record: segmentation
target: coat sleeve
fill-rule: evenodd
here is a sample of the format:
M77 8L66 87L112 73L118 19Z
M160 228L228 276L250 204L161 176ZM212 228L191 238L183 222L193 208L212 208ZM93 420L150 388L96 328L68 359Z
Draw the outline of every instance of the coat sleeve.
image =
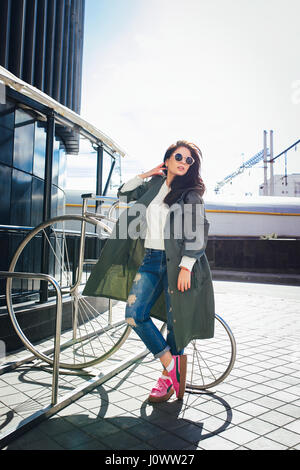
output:
M153 177L148 181L141 181L139 185L135 188L130 190L124 191L122 191L122 188L128 183L124 183L118 188L117 193L117 197L120 198L120 196L125 196L127 197L127 201L128 203L132 201L138 200L148 189L152 182L154 177Z
M195 191L191 191L186 195L185 199L183 215L183 248L182 255L198 259L205 253L208 239L209 223L206 218L204 202L201 196Z

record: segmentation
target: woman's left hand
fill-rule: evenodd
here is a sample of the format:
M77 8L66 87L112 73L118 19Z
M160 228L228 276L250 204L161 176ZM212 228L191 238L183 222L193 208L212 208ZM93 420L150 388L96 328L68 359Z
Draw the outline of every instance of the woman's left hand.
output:
M183 292L191 287L191 272L187 270L183 269L181 269L178 276L177 286L178 290L182 291Z

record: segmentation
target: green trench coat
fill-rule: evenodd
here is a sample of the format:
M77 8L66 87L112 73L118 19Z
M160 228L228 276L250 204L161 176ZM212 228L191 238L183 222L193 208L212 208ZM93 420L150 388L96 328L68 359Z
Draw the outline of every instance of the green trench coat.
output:
M173 315L175 340L178 349L185 348L192 339L205 339L214 337L214 325L215 313L214 294L210 269L205 252L208 236L209 224L205 216L205 211L203 201L200 195L190 187L180 196L175 205L178 210L183 209L184 201L191 208L192 226L195 234L195 223L202 223L202 227L196 226L197 231L204 229L204 241L198 249L190 249L187 244L193 238L185 231L181 239L174 235L177 230L173 222L176 209L171 206L168 213L165 228L165 246L167 265L167 272L171 306ZM137 221L137 213L133 215L128 214L129 208L125 208L114 226L112 233L105 243L98 261L94 267L83 291L83 295L105 297L126 302L128 298L134 278L143 259L145 251L144 244L144 236L147 225L145 215L141 216L139 225L140 231L136 238L122 235L121 224L127 222L127 228L132 220ZM157 194L165 180L166 176L157 175L152 177L149 181L143 183L134 190L125 192L121 191L123 184L118 188L117 198L126 197L126 202L137 201L131 206L131 210L139 203L147 207ZM177 290L177 282L180 269L179 264L183 255L190 256L197 258L192 270L191 287L183 292ZM167 318L164 289L150 311L150 316L165 322ZM200 203L203 216L199 218L193 216L194 210L198 208ZM170 218L169 230L171 234L166 235L167 219ZM183 215L178 220L183 220Z

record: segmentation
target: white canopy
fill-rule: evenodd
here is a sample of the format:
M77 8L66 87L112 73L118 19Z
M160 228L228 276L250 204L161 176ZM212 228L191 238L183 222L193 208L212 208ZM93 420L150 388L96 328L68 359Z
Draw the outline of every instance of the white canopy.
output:
M46 94L35 87L23 81L0 65L0 81L18 92L54 110L56 113L72 122L91 134L97 139L107 145L111 151L124 157L126 153L119 145L108 136L99 130L76 113L67 107L61 104Z

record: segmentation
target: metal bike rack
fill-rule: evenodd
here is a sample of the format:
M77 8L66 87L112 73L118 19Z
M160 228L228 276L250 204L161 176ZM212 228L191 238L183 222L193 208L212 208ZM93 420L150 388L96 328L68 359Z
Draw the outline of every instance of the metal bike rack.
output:
M121 362L117 367L114 365L105 373L99 372L86 383L79 386L73 391L58 399L59 362L60 356L61 327L62 323L62 296L60 287L54 278L50 275L29 273L0 271L0 278L19 278L40 280L50 282L54 287L56 294L56 326L54 352L51 403L51 404L30 416L21 423L1 434L0 435L0 449L12 441L44 420L49 418L81 397L90 392L95 388L101 385L120 372L126 369L139 360L144 358L149 352L147 348L141 352L132 356ZM0 375L14 369L25 363L38 359L36 355L31 354L11 364L1 366ZM26 338L26 344L29 350L30 345Z
M8 272L0 271L0 278L8 278L29 279L45 281L51 283L55 290L56 296L56 326L55 337L54 356L53 367L52 390L51 405L55 405L57 403L58 391L59 367L60 349L61 328L62 322L62 295L60 287L56 280L52 276L44 274L25 273L19 272ZM31 359L27 358L26 362Z

